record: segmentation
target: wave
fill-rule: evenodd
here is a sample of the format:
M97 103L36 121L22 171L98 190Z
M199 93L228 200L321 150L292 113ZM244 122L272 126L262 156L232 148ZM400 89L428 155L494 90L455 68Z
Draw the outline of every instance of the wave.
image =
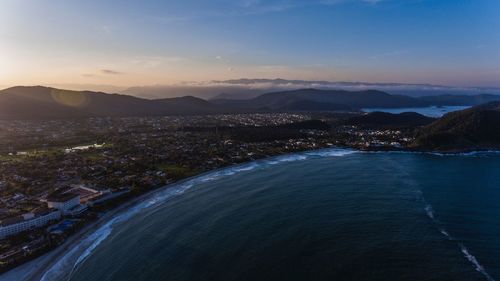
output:
M496 156L500 155L500 150L486 150L482 151L478 151L460 152L446 153L438 152L416 151L359 151L364 153L385 154L417 154L437 156L444 157L479 157Z
M461 250L464 255L474 266L476 271L480 272L481 273L485 276L488 281L495 281L495 279L490 276L486 271L483 266L479 263L475 256L472 255L465 246L461 243L459 243L459 246Z
M488 150L486 151L472 151L468 152L450 153L428 152L426 154L445 157L446 156L474 156L487 156L500 155L500 151L496 150Z
M457 244L466 259L473 265L474 269L480 273L489 281L496 281L486 270L480 263L475 256L473 256L463 243L457 242ZM443 227L441 222L436 218L434 211L431 205L427 203L423 197L421 198L425 203L425 210L427 215L433 222L437 227L440 233L445 236L447 240L453 241L458 241L454 237L450 235L448 231Z
M191 188L197 185L240 173L247 172L257 169L267 168L273 165L306 160L311 158L338 157L346 156L357 152L356 150L333 148L306 152L289 154L255 161L229 167L199 175L180 183L169 186L152 194L126 211L118 214L81 241L70 250L62 257L50 268L42 276L41 281L48 281L69 279L78 266L88 258L98 247L103 242L112 234L113 229L117 224L125 222L140 212L144 210L165 202L174 197L182 194Z
M431 204L427 202L423 193L416 182L412 179L408 179L407 185L412 186L414 190L419 201L423 203L425 212L437 229L447 240L455 242L466 259L471 263L475 270L482 274L488 281L496 281L486 270L480 263L475 256L473 256L463 243L460 242L449 233L444 227L442 222L438 218ZM405 178L405 176L409 176L408 173L403 172L404 176L401 178Z

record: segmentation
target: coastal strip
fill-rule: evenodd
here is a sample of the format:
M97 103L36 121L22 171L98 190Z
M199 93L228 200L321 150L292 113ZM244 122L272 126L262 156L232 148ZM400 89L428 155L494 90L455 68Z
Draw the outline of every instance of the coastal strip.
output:
M106 213L96 221L86 226L72 236L64 243L55 249L38 258L0 275L0 281L11 281L67 280L73 269L90 255L100 242L104 241L111 232L114 224L128 220L143 209L163 203L168 199L181 194L197 184L212 181L225 176L230 176L238 173L271 166L277 164L304 160L314 157L336 157L348 155L354 153L377 153L373 151L363 151L341 148L328 148L326 149L314 150L285 154L229 166L213 170L155 189L130 200ZM428 152L394 151L380 151L380 153L411 153L441 156L472 156L494 154L500 153L499 151L481 151L465 153L447 153L443 154Z
M234 165L206 172L151 191L129 201L106 213L96 221L85 227L72 236L64 243L52 251L36 259L7 272L0 276L1 281L14 281L67 280L74 268L86 258L109 234L115 224L125 221L144 209L160 204L173 197L182 194L195 185L215 180L225 176L230 176L242 172L249 171L259 168L264 168L274 165L284 163L304 160L314 157L338 157L356 153L355 150L339 148L328 148L323 149L286 154Z

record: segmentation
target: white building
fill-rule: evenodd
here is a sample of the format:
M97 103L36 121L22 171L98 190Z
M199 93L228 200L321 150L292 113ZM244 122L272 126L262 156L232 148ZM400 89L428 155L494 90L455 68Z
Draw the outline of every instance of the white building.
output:
M5 220L0 223L0 239L3 239L9 236L25 231L36 228L41 227L49 223L49 222L59 220L61 216L61 212L54 210L50 210L45 212L36 214L30 213L25 214L21 216L10 219Z
M80 204L80 196L77 194L72 193L68 192L70 193L64 193L54 194L50 195L47 199L47 204L49 208L53 208L61 211L63 215L66 215L71 213L71 209L75 208L76 207Z

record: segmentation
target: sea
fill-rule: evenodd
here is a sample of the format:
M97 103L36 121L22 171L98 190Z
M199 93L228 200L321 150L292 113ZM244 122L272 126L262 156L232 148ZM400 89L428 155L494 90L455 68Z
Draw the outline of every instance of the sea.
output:
M403 108L366 108L362 111L368 112L372 112L376 111L392 113L397 114L405 112L415 112L429 117L438 118L450 112L462 110L469 108L470 106L431 106L427 107Z
M115 217L84 240L46 272L42 280L107 280L111 281L170 280L389 280L482 280L491 281L500 279L500 153L488 152L449 155L425 153L367 152L339 149L325 149L281 156L252 162L204 174L160 191Z

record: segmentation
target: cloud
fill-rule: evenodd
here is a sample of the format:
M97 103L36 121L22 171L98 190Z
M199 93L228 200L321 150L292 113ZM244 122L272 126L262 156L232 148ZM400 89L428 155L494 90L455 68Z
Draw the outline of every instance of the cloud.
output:
M100 72L94 73L86 73L80 74L84 77L89 78L93 78L104 77L104 75L121 75L125 74L125 73L109 69L102 69L98 71Z
M192 19L192 16L186 16L188 15L183 16L173 15L170 15L166 16L150 16L149 18L154 21L159 23L164 24L177 23L186 22Z
M222 18L232 18L242 16L249 16L262 14L286 12L286 11L308 7L317 6L333 6L341 4L358 2L359 3L377 4L383 2L390 1L388 0L219 0L224 5L221 7L216 7L200 10L195 8L190 10L174 14L164 15L161 16L155 15L148 16L149 19L158 22L166 24L181 22L185 22L199 19Z
M255 0L243 0L239 2L238 6L241 10L240 13L236 12L235 14L244 14L248 15L255 14L274 13L283 12L288 10L297 9L309 6L333 6L341 4L349 3L353 3L357 2L370 4L375 5L389 0L271 0L267 1Z
M140 66L144 68L154 68L160 66L164 64L169 64L182 62L187 60L186 58L174 56L139 56L141 57L136 57L131 60L131 63L135 65Z
M125 73L113 70L107 69L101 69L101 71L100 72L104 74L111 75L121 75Z

